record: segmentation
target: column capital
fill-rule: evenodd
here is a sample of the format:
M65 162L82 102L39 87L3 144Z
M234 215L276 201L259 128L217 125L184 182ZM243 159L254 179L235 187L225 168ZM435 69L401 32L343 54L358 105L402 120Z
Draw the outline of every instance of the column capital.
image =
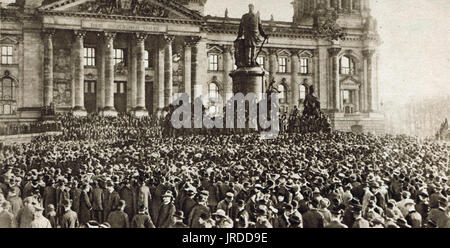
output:
M189 36L185 37L184 41L184 45L187 46L191 47L196 45L201 41L202 37L198 36Z
M333 57L337 56L342 49L341 47L330 47L332 48L328 48L328 53L331 54L329 55Z
M55 29L52 29L46 28L42 30L42 34L46 37L50 38L54 36L55 32Z
M135 34L134 32L134 36L136 40L136 41L141 42L145 41L147 39L148 35L147 33L140 32L136 32Z
M103 34L105 38L110 39L114 39L116 35L116 33L112 32L104 32Z
M277 53L278 49L276 48L268 48L269 55L277 55Z
M299 57L300 49L294 48L292 48L288 50L291 52L291 57Z
M224 45L222 46L224 53L228 53L232 55L234 50L234 47L231 45Z
M75 38L82 39L84 39L86 35L86 31L76 30L74 30L74 32Z
M366 49L362 51L362 53L365 59L366 58L372 58L372 57L375 53L375 49Z
M172 44L173 40L174 42L175 36L173 35L165 35L164 34L163 39L166 43L167 44Z

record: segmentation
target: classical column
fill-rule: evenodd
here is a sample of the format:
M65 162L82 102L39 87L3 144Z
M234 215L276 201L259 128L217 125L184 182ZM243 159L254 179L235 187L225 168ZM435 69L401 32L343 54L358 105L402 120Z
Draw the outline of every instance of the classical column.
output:
M98 40L96 54L97 77L97 110L102 110L105 106L105 58L104 60L105 54L104 43L103 36L98 33L97 36Z
M374 111L373 106L373 88L372 84L373 70L373 65L372 60L374 52L374 50L368 49L367 50L363 50L363 55L366 62L367 68L366 76L367 78L366 97L367 95L367 105L366 107L368 112L372 112Z
M117 112L114 107L114 72L115 74L114 67L114 43L115 33L105 32L104 35L105 44L104 50L105 48L105 106L103 112L104 115L109 116L117 116Z
M313 83L316 96L320 99L321 92L320 91L320 68L319 58L320 56L319 49L314 49L313 52L313 56L312 60L313 65L312 69L313 77ZM323 107L327 106L325 105L321 106Z
M337 7L336 5L337 9L340 9L338 10L342 9L342 0L337 0Z
M137 71L138 65L137 58L136 37L135 33L128 34L129 38L128 43L128 63L127 67L128 71L127 78L127 110L133 114L136 107L137 89Z
M145 41L148 35L144 33L136 33L136 43L135 50L136 48L137 70L137 88L136 103L136 107L134 113L137 116L148 116L148 113L145 107L145 65L144 61L145 45Z
M349 3L348 9L350 12L353 11L353 0L348 0L348 5Z
M299 62L298 49L292 49L291 52L291 102L290 100L291 109L294 109L294 105L298 107L299 103L299 82L300 84L299 77Z
M47 29L43 31L44 39L44 95L44 106L50 106L50 105L53 100L53 42L52 40L54 35L54 31L55 30Z
M164 87L165 85L164 94L164 102L165 106L167 106L172 103L173 85L173 72L172 51L172 44L175 37L170 35L165 35L164 38L165 43L164 46L164 50L165 54L164 59Z
M234 48L230 45L225 45L224 48L223 59L224 63L223 78L223 84L224 88L225 96L223 100L224 102L224 106L230 98L232 98L233 94L233 90L232 79L230 75L230 74L233 69L233 65L232 56L233 53L232 48Z
M354 100L355 98L355 112L358 113L360 112L360 90L358 87L358 89L353 91L353 93L355 97Z
M155 79L153 85L153 113L155 113L159 116L161 114L164 107L164 66L165 68L164 61L164 42L161 36L155 41L157 45L156 44L155 57Z
M73 50L74 48L74 66L75 68L74 73L75 95L75 106L73 110L73 114L76 115L82 116L86 115L86 111L84 105L84 38L87 32L81 31L75 31L75 40Z
M331 58L332 66L332 77L333 92L334 98L333 100L334 106L333 106L335 111L338 112L341 110L340 101L340 92L339 71L339 59L338 55L342 48L338 47L333 47L328 49L329 54Z
M270 48L269 51L269 79L268 81L269 85L271 80L272 82L272 79L275 79L275 76L277 72L278 67L277 54L277 49L275 48Z
M190 99L191 99L191 91L192 93L191 83L192 57L192 51L191 47L192 45L188 38L186 39L184 43L184 89L184 93L188 94Z
M202 70L207 70L207 68L202 68L202 64L206 61L201 61L207 59L206 54L206 44L202 39L201 37L195 36L190 38L192 39L191 40L194 45L193 50L192 71L193 93L193 101L197 98L202 96L202 87L201 80L206 80L206 74L202 72L204 71Z

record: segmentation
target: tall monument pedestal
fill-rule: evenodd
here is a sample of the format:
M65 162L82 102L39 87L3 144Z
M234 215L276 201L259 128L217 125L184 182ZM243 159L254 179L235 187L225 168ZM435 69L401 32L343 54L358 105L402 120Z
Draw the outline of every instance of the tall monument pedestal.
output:
M258 66L251 67L243 67L239 68L231 73L229 74L232 78L233 82L233 94L242 93L245 95L249 93L255 93L259 101L262 99L262 95L264 92L264 79L265 73L264 69Z

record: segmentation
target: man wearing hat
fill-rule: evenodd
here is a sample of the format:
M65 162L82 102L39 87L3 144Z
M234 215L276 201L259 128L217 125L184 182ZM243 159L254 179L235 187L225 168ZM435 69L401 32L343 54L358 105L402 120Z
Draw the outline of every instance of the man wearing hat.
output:
M188 218L188 224L186 224L192 228L199 228L200 226L199 222L200 216L203 212L204 213L210 214L210 208L207 206L209 193L207 190L202 190L198 196L197 203L191 211Z
M445 228L449 219L449 218L446 213L447 204L447 200L445 196L441 195L438 199L438 208L434 208L429 212L428 217L429 222L430 220L435 222L438 228Z
M171 218L176 211L175 205L173 203L173 195L171 191L167 191L166 193L162 195L162 203L160 208L158 212L158 217L156 223L156 227L161 228L167 228L170 226L171 222Z
M106 222L110 223L112 229L113 228L129 228L129 219L128 215L124 211L126 204L125 200L120 200L117 209L111 212L108 217Z
M339 206L333 206L330 212L331 214L331 221L324 227L327 228L348 228L348 226L344 224L342 224L342 216L344 212Z
M17 215L17 223L20 228L30 228L31 226L31 222L33 221L34 217L35 208L34 207L39 204L35 197L30 196L30 197L25 198L23 202L24 204L23 208L20 209Z
M355 205L357 206L353 206L353 213L354 221L352 227L353 228L369 228L370 226L369 222L365 219L362 216L362 206L360 205Z
M70 200L66 200L63 200L62 205L64 209L64 212L61 218L61 223L60 221L61 227L62 228L76 228L79 226L78 217L77 213L71 209L71 204Z
M142 204L139 208L138 212L133 218L131 222L131 227L134 228L155 228L155 226L152 221L148 213L148 211L144 204Z
M233 221L228 217L223 209L219 209L214 213L211 215L214 217L215 223L216 224L215 227L218 228L233 228Z
M39 205L35 205L34 208L35 209L34 216L34 220L30 223L31 228L52 228L50 221L46 218L43 215L44 208Z
M99 185L98 181L94 181L92 184L93 187L91 196L92 198L92 211L93 219L101 223L105 220L103 215L104 209L103 210L104 202L104 192L102 188Z
M303 224L304 228L323 228L324 226L324 216L319 212L318 208L320 203L319 199L315 198L311 199L310 208L303 216Z
M104 203L105 203L104 208L104 216L106 217L110 215L108 214L116 209L117 209L120 201L120 197L118 191L118 186L115 186L111 180L107 180L106 183L106 188L104 191L105 200Z
M121 182L121 186L119 192L120 199L124 200L126 202L126 206L124 210L131 219L133 215L134 216L135 203L134 198L134 193L130 183L129 179L125 179Z
M184 216L189 216L190 213L194 207L197 203L194 199L195 195L196 195L196 191L195 187L191 186L186 189L186 190L184 198L182 199L181 208L181 209L184 214ZM187 219L183 217L183 221L186 225L187 223Z
M172 217L172 221L169 228L190 228L185 224L182 222L185 220L183 211L176 211L174 215Z
M7 198L5 199L11 203L11 211L13 214L15 218L16 218L20 210L23 206L23 202L22 200L13 188L9 188L7 194Z
M234 220L235 228L247 228L250 216L245 208L245 204L244 200L238 200L233 206L232 208L231 215L232 220Z

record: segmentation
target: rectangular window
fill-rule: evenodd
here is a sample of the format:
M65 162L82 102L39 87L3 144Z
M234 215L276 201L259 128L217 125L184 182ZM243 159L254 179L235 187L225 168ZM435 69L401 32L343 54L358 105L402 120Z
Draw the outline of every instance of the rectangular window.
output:
M344 90L343 93L343 100L344 104L350 104L351 102L351 94L349 93L352 93L348 90Z
M153 68L153 63L151 62L153 62L151 58L151 53L147 50L145 50L144 53L144 64L145 68Z
M84 93L89 93L89 82L85 81L84 84Z
M286 73L287 71L287 58L279 58L278 64L279 62L279 67L278 72L281 73Z
M114 65L116 65L120 63L124 63L124 50L122 49L114 49Z
M307 58L300 58L300 73L303 74L307 74L309 73L308 69L309 65L308 66L309 62L309 59Z
M261 56L258 56L257 59L257 63L264 68L265 64L265 57Z
M92 67L96 65L95 62L95 48L87 47L85 48L84 49L84 65L86 66L90 66Z
M1 64L12 64L13 62L13 47L8 45L6 46L2 46L1 49Z
M210 54L212 55L209 55L209 70L212 71L218 71L218 55L214 54Z

